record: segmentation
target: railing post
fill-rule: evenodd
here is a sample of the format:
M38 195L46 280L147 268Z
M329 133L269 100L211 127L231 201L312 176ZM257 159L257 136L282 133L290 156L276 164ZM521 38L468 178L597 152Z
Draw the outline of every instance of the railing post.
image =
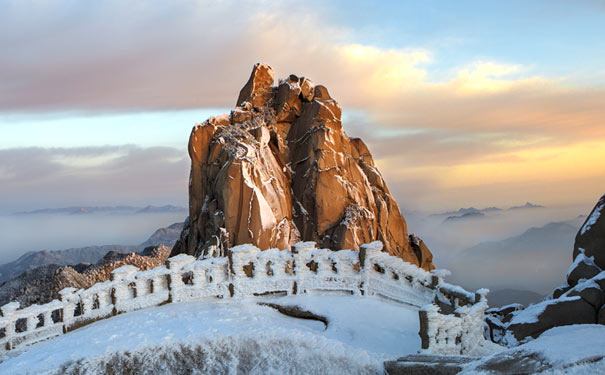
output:
M360 271L362 271L362 280L363 286L360 287L362 294L367 296L372 294L370 282L371 277L370 276L373 268L372 259L374 258L382 252L383 246L382 242L378 241L375 241L370 243L362 245L360 248L359 253Z
M52 310L48 310L43 313L43 315L44 323L42 327L50 327L54 323L52 319Z
M6 340L6 350L10 350L13 349L12 344L12 340L15 334L15 328L16 320L14 319L14 315L15 311L19 309L20 303L15 301L10 303L6 304L0 308L0 311L6 322L5 334Z
M422 307L419 311L419 335L421 339L421 349L427 350L436 343L436 332L432 322L431 322L438 313L438 308L436 305L430 304Z
M487 294L490 292L489 289L485 288L481 288L475 292L474 303L485 302L487 303Z
M246 244L235 246L229 249L230 261L231 286L229 286L231 297L237 295L241 297L246 295L246 291L245 284L249 278L255 278L255 276L263 272L258 261L258 255L261 250L255 246Z
M293 245L292 246L292 257L293 259L295 280L292 287L292 294L301 294L306 292L304 280L312 273L306 265L305 255L306 255L316 249L316 243L311 241L299 242Z
M74 319L75 306L74 299L75 293L78 289L71 287L65 288L59 292L60 296L60 299L63 304L61 310L63 325L63 333L67 333L68 330L71 324Z
M120 303L131 299L129 284L134 281L135 274L141 270L135 266L125 265L112 271L110 275L110 279L113 285L112 294L112 302L114 305L113 315L126 311ZM133 292L136 296L136 284Z
M182 270L183 266L196 260L196 258L192 256L184 254L180 254L173 257L167 259L166 264L166 268L170 271L167 276L167 280L169 292L169 302L177 302L183 300L181 293L179 293L184 285L180 273Z

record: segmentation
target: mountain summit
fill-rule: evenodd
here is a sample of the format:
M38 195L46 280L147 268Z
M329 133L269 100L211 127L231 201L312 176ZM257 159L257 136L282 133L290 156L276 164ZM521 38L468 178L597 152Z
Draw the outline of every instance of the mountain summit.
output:
M192 160L189 189L189 219L171 255L182 253L198 256L220 256L229 246L250 243L262 249L275 248L285 249L300 241L316 241L321 247L333 249L358 249L361 244L379 240L384 243L386 251L425 269L433 269L432 254L422 241L408 236L406 222L362 139L348 137L342 128L340 105L331 97L326 87L314 84L310 79L291 75L274 86L274 71L269 65L258 63L254 67L250 78L240 92L235 108L228 114L212 117L193 128L189 142L189 154Z

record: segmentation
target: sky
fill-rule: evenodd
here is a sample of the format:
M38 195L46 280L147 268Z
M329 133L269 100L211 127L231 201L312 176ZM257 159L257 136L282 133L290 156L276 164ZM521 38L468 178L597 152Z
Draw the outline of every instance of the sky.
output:
M192 125L231 109L255 62L269 63L281 78L292 72L326 85L343 108L343 126L350 136L363 137L402 208L431 212L470 206L510 206L531 202L552 206L590 207L605 191L605 3L601 1L380 1L162 1L0 0L0 212L70 205L141 204L187 204L188 159L186 145Z

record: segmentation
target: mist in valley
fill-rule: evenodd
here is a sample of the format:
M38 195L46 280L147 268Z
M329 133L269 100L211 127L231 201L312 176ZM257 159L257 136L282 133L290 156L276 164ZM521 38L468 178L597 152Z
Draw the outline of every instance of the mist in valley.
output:
M557 286L564 282L567 270L571 264L573 246L575 235L593 206L560 206L509 210L487 211L475 217L445 220L451 216L460 214L440 215L417 212L404 212L410 232L419 235L433 252L436 266L453 272L446 280L472 290L485 287L493 291L504 289L514 289L531 291L546 296Z
M457 213L444 214L404 210L409 232L419 235L433 252L436 266L453 272L446 280L470 289L486 287L492 290L511 289L526 290L546 295L563 282L567 270L570 265L575 234L590 211L590 206L562 206L510 210L506 209L486 211L481 215L468 218L452 219L448 217L461 215ZM156 229L184 221L187 212L149 213L111 213L98 212L85 214L28 214L24 215L6 214L0 215L0 263L6 263L14 260L28 251L55 250L98 245L136 245L146 240Z
M6 263L14 260L29 251L50 250L56 250L97 245L137 245L143 242L158 228L165 227L177 222L183 222L187 216L187 212L172 212L168 213L134 213L130 214L110 213L72 214L31 214L23 215L5 214L0 216L0 263Z

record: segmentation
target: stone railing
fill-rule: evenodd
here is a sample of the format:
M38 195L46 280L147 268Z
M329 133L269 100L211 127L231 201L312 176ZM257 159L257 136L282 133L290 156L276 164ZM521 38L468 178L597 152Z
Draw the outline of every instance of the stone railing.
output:
M472 294L457 286L441 282L436 282L435 295L433 303L424 306L419 310L420 326L420 335L423 349L429 353L440 354L461 355L459 354L474 355L479 354L486 341L484 337L484 313L488 306L486 296L489 291L485 289L481 289Z
M227 251L228 257L198 260L191 256L182 254L168 259L164 265L144 272L133 266L123 266L113 271L109 280L95 285L85 290L70 288L62 289L60 299L44 305L35 305L19 310L19 303L10 303L0 308L0 353L25 346L63 334L95 321L118 314L174 302L198 300L210 298L234 298L319 293L341 293L363 296L379 296L418 308L446 295L442 291L449 288L437 274L428 272L383 252L380 241L363 245L359 251L316 249L313 242L303 242L293 246L292 250L273 249L262 251L251 245L236 246ZM430 313L427 317L429 332L433 321ZM441 345L441 341L434 341L435 345Z

